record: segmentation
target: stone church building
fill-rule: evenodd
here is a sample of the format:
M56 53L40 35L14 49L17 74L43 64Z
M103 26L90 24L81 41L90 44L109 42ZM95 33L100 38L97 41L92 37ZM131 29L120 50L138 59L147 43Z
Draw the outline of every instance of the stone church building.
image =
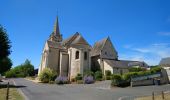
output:
M70 79L73 78L79 73L83 75L84 72L89 70L94 71L98 70L102 70L102 71L104 75L106 70L110 70L113 73L117 74L121 74L127 72L129 67L136 66L143 67L147 67L147 64L143 62L136 61L132 61L118 60L118 54L113 45L109 37L95 43L95 44L92 48L89 44L83 37L80 33L77 32L72 36L67 39L63 40L62 35L59 28L58 17L57 18L54 27L54 29L49 38L45 43L44 49L43 49L42 53L41 62L39 68L39 74L45 67L50 68L57 72L58 74L62 76L66 76Z

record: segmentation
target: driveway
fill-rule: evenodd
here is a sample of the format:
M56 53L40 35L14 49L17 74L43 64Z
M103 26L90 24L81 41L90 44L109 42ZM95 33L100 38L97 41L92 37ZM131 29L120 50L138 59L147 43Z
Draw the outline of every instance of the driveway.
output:
M152 86L145 86L137 87L117 88L109 89L109 87L110 81L106 81L99 83L87 85L79 84L72 84L64 85L48 84L35 83L21 78L17 78L19 79L12 79L15 83L16 85L21 86L23 87L19 89L25 94L25 96L30 100L133 100L134 97L138 96L151 95L152 91L170 91L170 85Z

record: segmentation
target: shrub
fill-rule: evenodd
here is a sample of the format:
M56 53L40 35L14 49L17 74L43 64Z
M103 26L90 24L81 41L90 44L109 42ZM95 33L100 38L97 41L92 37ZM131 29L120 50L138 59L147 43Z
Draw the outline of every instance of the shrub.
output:
M34 74L34 67L29 60L26 60L25 63L24 63L13 68L7 72L6 72L5 76L9 78L14 77L20 77L33 76Z
M75 82L76 80L77 79L73 78L72 77L71 82Z
M100 71L96 71L94 77L95 75L95 80L101 81L103 77L102 76L102 72Z
M121 75L112 75L112 80L111 85L113 86L117 86L121 83L118 83L122 80Z
M78 80L77 83L79 84L83 84L83 80Z
M76 77L75 76L76 82L78 80L82 80L83 79L82 75L78 73Z
M111 71L110 70L106 70L105 73L106 76L111 76Z
M94 73L92 71L88 70L84 72L84 76L94 76Z
M146 69L139 67L131 67L130 69L129 67L129 72L137 72L144 71Z
M105 78L106 80L110 80L111 78L111 71L110 70L106 70L105 73Z
M51 68L46 68L40 73L39 78L39 80L44 83L47 83L51 81L54 81L57 76L57 73L50 69Z
M93 76L89 75L90 76L85 76L84 79L84 84L90 84L94 83L94 79Z
M151 73L156 73L161 72L161 67L154 67L150 69Z
M111 76L106 76L106 78L105 76L106 80L110 80L111 78Z
M58 76L55 80L56 84L68 84L69 82L67 77L62 76Z
M125 87L130 85L130 82L126 80L123 79L121 75L113 75L112 77L111 86Z
M5 74L6 78L16 77L16 75L14 71L15 70L9 70L11 71L7 71Z
M131 72L123 74L123 79L127 81L130 81L131 77L134 77L138 75L138 73L136 72Z

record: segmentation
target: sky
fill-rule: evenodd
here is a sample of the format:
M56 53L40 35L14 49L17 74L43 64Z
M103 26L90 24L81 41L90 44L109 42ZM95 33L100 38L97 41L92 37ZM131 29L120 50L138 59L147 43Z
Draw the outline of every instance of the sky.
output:
M10 57L13 63L13 67L22 63L27 59L31 60L31 62L37 69L40 63L41 55L44 44L53 30L54 23L56 19L57 15L59 18L60 31L65 39L77 32L81 33L82 36L93 46L95 42L109 36L113 44L117 51L120 60L135 60L144 61L150 65L154 65L159 64L160 59L166 57L170 57L170 0L1 0L0 5L0 23L7 31L12 46L11 51L12 51Z

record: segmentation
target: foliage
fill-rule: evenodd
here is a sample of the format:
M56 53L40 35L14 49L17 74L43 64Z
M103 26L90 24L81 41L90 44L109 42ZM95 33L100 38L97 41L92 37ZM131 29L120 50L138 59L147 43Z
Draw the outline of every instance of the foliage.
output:
M111 87L112 86L125 87L130 85L130 82L124 79L123 79L121 75L112 75Z
M77 80L78 85L79 84L83 84L83 80Z
M156 73L161 72L161 67L157 66L158 67L153 67L150 69L151 73Z
M67 77L62 76L58 76L55 80L56 84L68 84L69 82Z
M4 58L8 57L10 55L11 51L10 50L11 46L10 41L7 34L5 29L0 25L0 60L2 60Z
M131 77L134 77L138 75L138 73L136 72L128 72L130 73L126 73L122 75L123 79L129 81L130 81Z
M84 72L84 76L90 76L88 75L94 76L94 73L92 71L88 70Z
M5 29L0 25L0 73L3 74L11 68L12 64L11 60L7 57L10 55L11 51L10 50L11 46L10 41L7 34Z
M34 67L29 60L26 60L24 63L13 68L7 72L6 71L5 76L9 78L14 77L23 77L30 76L34 76Z
M82 80L83 79L82 75L78 73L76 77L75 76L76 82L78 80Z
M105 73L106 76L111 76L111 74L112 74L110 70L106 70Z
M93 76L89 75L87 76L85 76L84 79L84 84L90 84L94 83L94 79Z
M105 73L105 78L106 80L110 80L111 78L111 74L112 74L110 70L106 70Z
M40 74L39 76L39 80L44 83L47 83L51 81L54 81L57 76L57 73L49 68L45 68Z
M11 68L12 64L12 62L10 58L6 57L2 59L0 59L0 73L3 74Z
M96 71L94 75L95 76L95 80L101 81L103 77L102 72L100 71Z
M129 67L129 72L136 72L145 71L145 69L140 67L131 67L130 69Z

